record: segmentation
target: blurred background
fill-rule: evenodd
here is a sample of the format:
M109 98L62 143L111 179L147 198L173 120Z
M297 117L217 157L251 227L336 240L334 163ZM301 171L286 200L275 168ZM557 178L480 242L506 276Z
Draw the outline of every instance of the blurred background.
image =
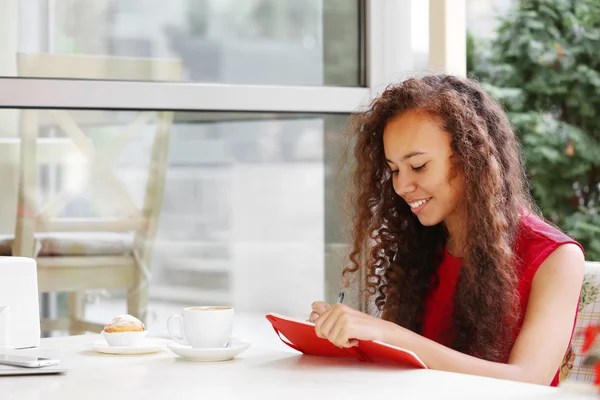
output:
M131 312L144 318L150 330L164 333L166 318L184 306L233 304L240 316L262 316L269 311L305 318L314 299L335 300L345 253L342 174L338 170L347 117L392 81L439 71L475 75L506 108L521 137L534 195L546 216L586 246L588 260L600 260L600 219L597 213L600 176L599 126L595 112L600 105L600 52L600 6L598 1L429 0L131 0L0 0L0 148L0 176L5 187L0 192L0 247L5 254L37 257L46 335L93 331L119 313ZM348 294L349 303L362 308L356 292Z

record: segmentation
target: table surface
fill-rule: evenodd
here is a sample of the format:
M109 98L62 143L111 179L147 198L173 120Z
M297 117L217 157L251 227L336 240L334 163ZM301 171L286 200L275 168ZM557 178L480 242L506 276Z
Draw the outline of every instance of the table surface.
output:
M70 369L67 373L59 375L37 375L10 377L0 377L0 391L2 399L174 399L186 398L251 399L272 399L285 400L313 398L365 399L383 396L406 399L411 398L504 398L542 399L585 398L556 388L431 370L415 370L366 363L348 359L334 359L306 356L296 353L253 346L231 361L210 363L187 361L166 350L154 354L123 356L99 354L88 349L85 343L101 339L100 335L86 335L43 339L39 348L19 351L45 356L58 356Z

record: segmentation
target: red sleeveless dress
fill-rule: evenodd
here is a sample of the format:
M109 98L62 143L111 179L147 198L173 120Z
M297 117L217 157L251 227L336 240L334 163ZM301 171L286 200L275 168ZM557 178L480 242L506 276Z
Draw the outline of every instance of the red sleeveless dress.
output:
M519 278L518 289L520 300L521 311L516 328L518 333L522 325L529 297L532 281L537 270L544 260L561 245L571 243L578 245L583 250L581 245L555 228L533 215L527 215L522 218L517 236L515 252L519 260L516 266ZM454 257L446 251L443 260L438 269L439 281L439 286L431 291L426 299L425 310L422 329L423 336L442 344L448 346L443 337L443 333L452 325L453 297L461 266L461 259ZM558 370L550 386L557 386L559 382L559 372ZM573 321L573 330L576 325Z

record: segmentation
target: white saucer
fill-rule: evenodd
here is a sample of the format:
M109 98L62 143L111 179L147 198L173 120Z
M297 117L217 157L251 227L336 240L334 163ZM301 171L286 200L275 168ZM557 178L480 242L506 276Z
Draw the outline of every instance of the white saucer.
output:
M100 340L84 344L88 347L97 352L107 354L124 355L147 354L157 352L163 350L172 341L168 339L152 338L146 338L143 343L137 346L119 347L110 347L105 340Z
M173 342L169 343L167 346L171 351L185 359L191 361L213 362L230 360L250 347L250 343L242 340L232 338L227 347L221 348L200 348L196 349Z

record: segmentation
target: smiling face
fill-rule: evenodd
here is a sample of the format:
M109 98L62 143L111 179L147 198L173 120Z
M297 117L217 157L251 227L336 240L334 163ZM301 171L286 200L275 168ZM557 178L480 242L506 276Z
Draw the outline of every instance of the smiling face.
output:
M432 226L444 221L448 224L449 220L457 219L463 191L463 180L461 175L452 171L452 164L451 135L442 129L439 123L428 115L421 112L411 110L390 119L384 129L383 137L385 156L392 173L392 179L395 192L407 202L421 223L426 226Z

